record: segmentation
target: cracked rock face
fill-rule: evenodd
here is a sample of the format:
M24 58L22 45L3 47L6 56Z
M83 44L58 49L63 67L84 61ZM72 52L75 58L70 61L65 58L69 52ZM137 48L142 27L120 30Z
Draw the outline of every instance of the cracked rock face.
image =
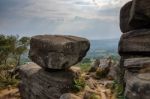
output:
M125 59L124 66L126 69L125 76L126 86L125 91L125 95L127 98L128 99L149 99L150 95L150 75L149 77L150 73L150 57L141 57L139 58L133 58Z
M126 72L126 84L125 95L127 99L149 99L150 95L150 80L149 73L134 73L127 71Z
M90 44L88 40L84 38L72 36L56 35L39 35L31 38L30 49L29 55L30 59L39 65L44 68L55 69L64 69L68 68L73 65L74 65L82 60L82 59L86 54L90 47Z
M34 63L28 63L28 64L21 66L20 66L19 70L21 78L21 83L20 81L19 89L21 96L22 99L59 99L62 94L70 92L71 89L73 85L73 81L76 76L77 78L76 72L71 69L69 70L49 70L45 71L45 69L41 68L41 67Z

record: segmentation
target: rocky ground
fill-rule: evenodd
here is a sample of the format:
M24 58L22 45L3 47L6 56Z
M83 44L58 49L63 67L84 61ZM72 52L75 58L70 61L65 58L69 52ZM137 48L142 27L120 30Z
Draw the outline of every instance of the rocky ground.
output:
M20 96L18 88L9 88L1 90L0 91L0 99L20 99Z
M72 97L77 97L74 99L116 99L115 97L115 93L113 93L113 92L110 88L113 82L112 80L109 80L105 78L105 79L98 80L93 77L93 74L95 73L88 74L90 73L82 73L82 75L81 75L85 80L86 85L84 89L78 92L75 92L64 94L65 95L64 98L59 98L62 99L72 99ZM6 88L8 89L4 89L0 91L0 99L21 99L20 96L18 88ZM66 98L67 97L69 98Z
M78 99L116 99L116 96L114 92L111 88L113 84L113 81L106 78L104 79L99 80L94 78L93 78L91 74L82 74L82 77L85 78L86 85L84 89L85 90L80 91L82 92L76 93L75 94L81 98Z
M70 68L73 73L75 73L76 79L77 82L73 84L76 86L75 89L69 91L69 92L62 94L60 98L58 99L116 99L116 94L112 88L113 88L114 78L110 77L110 75L108 76L112 71L113 70L112 67L110 67L108 68L112 70L108 72L110 73L107 73L107 77L105 74L105 78L101 73L106 71L106 69L102 69L104 70L100 71L100 62L97 62L100 60L95 60L92 65L90 70L88 72L84 72L77 66L73 66ZM1 90L0 91L0 99L21 99L20 95L19 90L18 88L11 87L9 86L8 88ZM107 62L103 60L103 64L101 60L101 65L108 65L108 62ZM30 69L33 65L33 63L31 67L31 65L28 64L28 66L30 66ZM34 70L30 72L34 72L36 70ZM43 70L43 73L41 72L43 74L45 73ZM64 74L65 73L60 73L60 74ZM37 69L39 68L41 67L37 67ZM41 84L45 84L47 83L43 83ZM60 75L59 74L57 71L58 75ZM28 73L28 74L32 75L29 73ZM63 83L62 80L61 83ZM36 84L35 82L34 85ZM32 88L35 89L37 88ZM51 91L53 92L52 89ZM113 72L115 72L114 70ZM40 74L39 76L41 76ZM36 80L38 80L37 78ZM45 80L44 82L46 82ZM79 86L79 90L78 88ZM114 65L113 66L114 68ZM35 66L34 67L35 69ZM58 85L58 82L57 83ZM82 86L83 85L85 86Z
M52 35L39 35L31 38L29 56L29 58L33 61L24 65L19 67L19 72L21 79L19 86L20 96L24 99L114 99L116 93L113 89L114 85L113 80L117 79L116 78L117 72L116 70L118 66L112 62L111 56L103 60L98 60L100 59L95 60L91 65L91 69L87 72L82 72L80 68L73 65L75 65L81 61L86 54L90 47L90 44L88 40L84 38L72 36Z

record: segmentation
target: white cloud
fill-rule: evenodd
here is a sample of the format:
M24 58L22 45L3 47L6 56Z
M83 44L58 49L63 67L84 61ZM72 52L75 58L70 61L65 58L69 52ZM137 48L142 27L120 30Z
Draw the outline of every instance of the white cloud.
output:
M118 7L121 7L127 2L132 0L92 0L94 4L98 7L102 9L106 9Z
M96 4L92 1L94 0L23 0L25 1L19 0L7 0L11 2L10 4L4 0L0 0L0 12L1 10L0 17L0 32L1 32L9 34L30 35L28 36L48 33L49 34L67 34L80 36L89 38L90 39L109 38L113 38L118 37L120 36L119 23L118 24L119 16L119 11L122 5L126 3L126 2L130 0L100 0L94 1L98 3Z
M77 20L79 19L75 20L63 22L57 26L57 28L52 32L55 34L68 34L69 35L71 33L77 34L81 32L79 31L85 30L90 28L90 23L84 21L84 20L81 19Z
M101 12L99 11L104 10L105 10L114 8L122 6L125 2L130 1L128 0L93 0L30 0L28 6L26 6L19 11L20 15L28 16L29 17L33 17L46 18L50 20L70 20L76 17L77 16L89 19L99 19L103 20L104 19L109 20L113 20L114 18L114 16L108 16L100 14ZM97 7L98 6L100 7Z

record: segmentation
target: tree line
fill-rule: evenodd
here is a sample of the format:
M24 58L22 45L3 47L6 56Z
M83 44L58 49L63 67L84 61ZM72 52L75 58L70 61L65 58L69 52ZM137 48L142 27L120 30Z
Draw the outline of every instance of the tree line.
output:
M12 86L16 86L19 80L16 77L16 73L15 75L13 74L16 68L16 67L21 65L21 56L28 51L29 47L30 39L29 37L22 37L11 35L1 35L0 33L0 89L5 88L11 85Z
M8 61L9 59L14 61L15 64L13 65L17 66L20 65L20 61L21 55L27 51L28 50L28 46L30 41L30 38L28 37L22 37L20 38L19 36L7 35L0 35L0 65L2 65L2 64L6 66L7 64L8 66L9 61Z

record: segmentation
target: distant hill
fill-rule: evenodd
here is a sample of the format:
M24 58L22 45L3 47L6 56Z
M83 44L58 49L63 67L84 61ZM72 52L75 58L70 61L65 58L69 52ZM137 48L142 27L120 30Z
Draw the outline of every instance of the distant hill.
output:
M93 58L98 57L113 56L118 56L117 52L118 50L118 45L119 39L105 39L103 40L90 40L90 42L91 46L89 51L87 55L87 57Z

